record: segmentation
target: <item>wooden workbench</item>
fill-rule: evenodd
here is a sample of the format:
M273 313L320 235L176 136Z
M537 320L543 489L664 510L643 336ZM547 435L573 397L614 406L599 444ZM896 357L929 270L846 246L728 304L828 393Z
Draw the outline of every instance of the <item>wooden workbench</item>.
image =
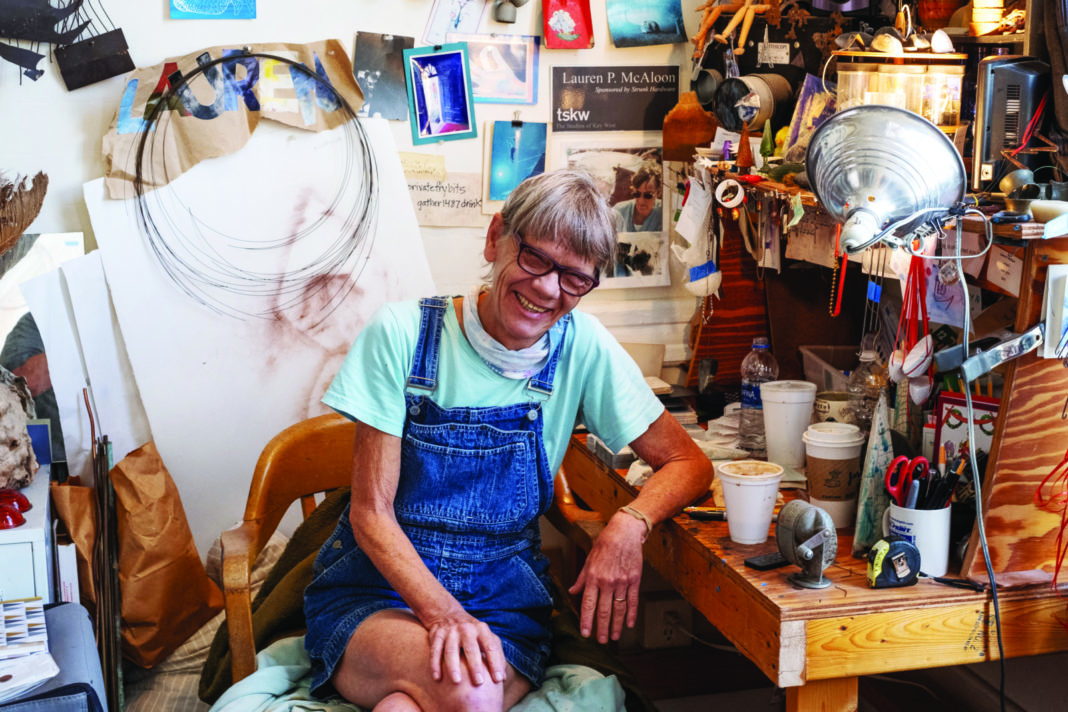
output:
M908 588L871 590L866 584L866 563L851 557L852 538L839 534L837 563L825 573L833 585L817 590L798 588L786 579L798 569L793 566L760 573L743 567L744 557L776 550L773 531L765 545L741 546L730 541L726 523L693 521L682 515L657 527L645 543L645 559L777 685L787 689L787 712L848 712L857 710L858 676L994 660L998 658L991 596L923 580ZM1061 621L1067 605L1046 585L999 591L1004 647L1007 658L1068 650L1068 632ZM579 439L574 439L562 466L572 494L605 519L635 497L637 491L621 476L593 456Z

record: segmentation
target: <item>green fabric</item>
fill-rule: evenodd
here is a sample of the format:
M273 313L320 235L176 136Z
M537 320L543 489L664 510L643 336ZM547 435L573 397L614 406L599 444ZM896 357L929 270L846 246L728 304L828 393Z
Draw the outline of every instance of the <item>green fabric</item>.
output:
M319 550L336 525L349 500L349 488L342 488L330 494L297 529L251 604L255 646L257 651L263 651L272 641L301 633L304 629L303 592L312 579L312 565ZM625 705L627 712L655 712L656 708L652 701L641 689L632 673L602 645L579 634L577 614L564 590L554 579L552 594L555 606L551 622L553 641L549 665L585 665L606 676L614 675L626 693ZM205 703L216 703L232 684L228 631L224 620L216 632L201 675L198 694Z
M304 637L293 637L277 641L257 655L257 672L229 688L212 707L213 712L364 712L362 708L337 698L320 701L310 695L310 661L304 647ZM604 676L583 665L558 665L547 669L545 682L539 689L528 694L512 708L512 712L623 712L623 692L615 678Z

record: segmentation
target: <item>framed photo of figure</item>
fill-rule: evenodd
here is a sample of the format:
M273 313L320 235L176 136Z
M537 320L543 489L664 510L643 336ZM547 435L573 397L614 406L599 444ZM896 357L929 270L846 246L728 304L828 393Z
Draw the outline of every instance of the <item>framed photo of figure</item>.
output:
M413 143L418 144L477 137L467 49L463 42L442 45L404 49L404 57L409 108L409 114Z
M472 88L475 103L537 104L538 82L539 37L522 35L474 34L467 35L450 33L447 37L450 42L466 42L470 61Z
M583 136L553 137L554 168L580 168L590 173L613 210L617 233L617 253L615 261L601 277L601 289L661 286L670 285L668 252L669 238L664 212L664 191L662 149L659 134L653 137L597 139L588 134Z

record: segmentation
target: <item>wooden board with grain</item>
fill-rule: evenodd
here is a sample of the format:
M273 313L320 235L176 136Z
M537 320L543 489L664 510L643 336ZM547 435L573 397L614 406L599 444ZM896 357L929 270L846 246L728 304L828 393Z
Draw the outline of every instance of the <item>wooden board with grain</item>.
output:
M1049 580L1054 570L1060 515L1037 508L1034 502L1036 488L1062 459L1068 448L1068 370L1056 359L1040 359L1035 350L1010 362L1006 372L1004 392L983 485L983 508L991 561L997 581L1008 584L1018 580L1033 580L1036 573ZM1019 334L1039 322L1047 270L1050 264L1068 263L1068 237L1030 242L1026 248L1015 330ZM988 577L977 532L973 532L963 570L966 578L986 581Z
M701 359L714 358L718 360L717 383L741 384L740 372L741 362L750 351L753 338L769 335L764 285L758 277L757 263L746 250L736 222L728 219L723 222L726 227L726 236L719 252L719 268L722 274L721 298L705 297L711 304L711 313L706 324L703 318L703 310L699 307L692 323L692 353L686 385L693 388L697 385L698 365Z
M731 542L727 523L695 521L683 514L659 525L645 543L646 560L778 686L789 687L883 672L997 659L998 653L993 634L991 594L945 586L925 578L909 588L870 589L866 582L866 561L851 558L852 540L843 530L838 534L838 557L825 574L832 584L823 590L797 587L788 578L799 570L793 566L762 572L744 567L744 558L776 550L773 527L765 544L745 546ZM1068 633L1061 622L1065 603L1045 585L1033 585L999 592L1007 656L1030 655L1068 649ZM607 468L576 439L566 455L563 468L572 493L586 505L606 518L633 499L637 492L620 473ZM812 689L799 696L798 701L837 690L833 685L822 692ZM812 709L806 702L795 709ZM844 686L855 691L855 681Z

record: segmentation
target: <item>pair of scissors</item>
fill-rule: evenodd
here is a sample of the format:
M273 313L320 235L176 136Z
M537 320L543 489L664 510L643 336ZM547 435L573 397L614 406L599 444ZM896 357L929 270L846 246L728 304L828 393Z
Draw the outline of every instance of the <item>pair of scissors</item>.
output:
M916 482L918 494L919 481L927 476L930 470L930 465L927 459L922 456L910 459L905 456L899 456L892 461L888 468L886 475L886 486L893 500L901 507L906 507L910 492L913 487L913 482Z

